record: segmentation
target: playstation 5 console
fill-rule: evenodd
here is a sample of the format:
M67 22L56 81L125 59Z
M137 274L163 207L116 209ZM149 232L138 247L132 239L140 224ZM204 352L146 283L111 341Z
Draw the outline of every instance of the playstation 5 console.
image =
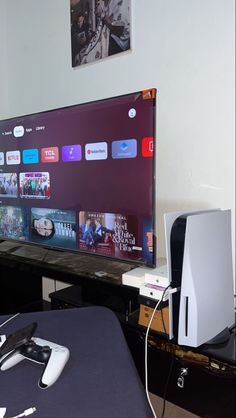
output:
M165 222L166 246L168 275L172 288L178 289L176 293L170 294L169 301L170 338L181 345L197 347L205 343L220 342L228 335L227 331L234 323L234 301L232 259L231 226L231 210L222 210L192 212L188 213L178 212L165 214L164 218Z

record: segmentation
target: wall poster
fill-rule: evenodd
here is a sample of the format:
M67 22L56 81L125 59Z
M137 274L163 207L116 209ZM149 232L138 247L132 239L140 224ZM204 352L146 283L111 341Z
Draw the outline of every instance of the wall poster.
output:
M131 0L70 0L71 30L71 46L72 68L103 59L110 56L130 50L131 8Z

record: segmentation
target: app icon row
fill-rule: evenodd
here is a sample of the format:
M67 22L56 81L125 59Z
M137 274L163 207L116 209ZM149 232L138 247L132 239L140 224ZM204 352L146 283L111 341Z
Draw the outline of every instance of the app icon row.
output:
M36 164L40 162L45 163L55 163L59 162L59 147L54 147L42 148L40 151L38 148L26 149L22 151L22 160L23 164ZM123 140L113 141L111 145L111 153L112 159L136 158L138 153L137 140L135 139L125 139ZM106 160L108 157L108 142L97 142L95 143L89 143L85 145L85 159L89 161L94 160ZM61 158L63 162L74 162L82 160L82 146L79 144L74 144L72 145L62 146L61 153ZM0 152L0 165L17 165L21 164L21 154L20 150L15 150L11 151L7 151L4 155L4 152ZM153 157L153 137L146 137L142 139L141 154L144 157Z

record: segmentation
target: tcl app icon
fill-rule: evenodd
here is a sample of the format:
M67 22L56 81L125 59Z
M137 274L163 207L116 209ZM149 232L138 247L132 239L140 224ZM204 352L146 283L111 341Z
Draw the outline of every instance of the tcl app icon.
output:
M142 156L145 157L153 157L154 145L153 141L153 137L146 137L142 139Z
M59 160L59 152L58 147L51 147L47 148L42 148L41 151L41 159L43 163L51 163L58 162Z

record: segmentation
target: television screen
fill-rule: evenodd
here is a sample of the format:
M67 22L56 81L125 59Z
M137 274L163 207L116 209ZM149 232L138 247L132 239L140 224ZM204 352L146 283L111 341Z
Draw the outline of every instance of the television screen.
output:
M115 259L135 262L151 266L155 266L155 212L154 208L155 196L154 174L155 166L154 157L155 115L156 93L155 88L112 98L0 121L0 238L13 240L66 250L90 253Z

